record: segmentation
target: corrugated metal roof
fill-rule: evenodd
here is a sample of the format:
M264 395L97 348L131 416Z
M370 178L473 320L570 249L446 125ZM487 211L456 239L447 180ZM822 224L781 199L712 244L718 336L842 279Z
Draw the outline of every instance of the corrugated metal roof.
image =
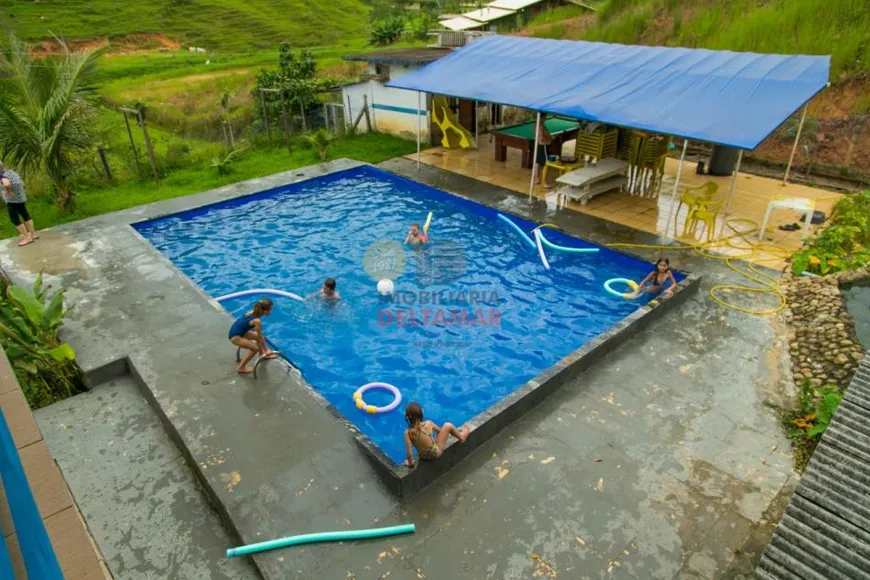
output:
M870 355L866 355L845 394L844 398L815 451L808 467L755 571L758 580L870 580Z
M426 47L428 48L409 48L375 52L344 56L343 60L375 63L382 64L403 64L407 65L424 64L437 60L450 53L452 49L444 48Z
M483 26L485 23L473 20L461 16L446 20L440 21L440 25L450 30L457 31L467 30Z
M487 6L508 10L517 11L525 8L546 1L544 0L496 0L487 4Z
M462 16L471 20L482 22L490 22L510 15L514 13L514 11L497 8L488 5L471 12L463 13Z

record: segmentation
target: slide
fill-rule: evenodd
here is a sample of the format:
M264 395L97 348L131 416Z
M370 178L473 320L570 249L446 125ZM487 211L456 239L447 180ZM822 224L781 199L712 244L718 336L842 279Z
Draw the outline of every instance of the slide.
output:
M477 147L473 134L463 127L458 121L448 106L446 98L438 96L433 99L432 121L441 128L442 136L442 146L446 148L455 148L460 147L465 149Z

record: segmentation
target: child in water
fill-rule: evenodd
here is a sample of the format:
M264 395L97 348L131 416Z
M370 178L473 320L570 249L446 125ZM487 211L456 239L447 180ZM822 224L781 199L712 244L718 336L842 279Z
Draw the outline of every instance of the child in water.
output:
M404 434L407 457L404 466L413 467L415 463L413 453L415 447L420 460L431 461L440 457L451 435L461 442L464 442L469 432L468 428L464 426L458 431L452 423L446 423L440 428L431 421L424 420L421 406L415 402L411 402L406 408L405 417L409 427ZM433 432L437 433L435 437L431 436Z
M424 244L429 241L428 236L425 232L421 233L420 228L418 224L414 223L411 226L404 242L405 244L418 245Z
M336 301L340 299L340 296L336 289L337 285L335 279L331 278L327 278L324 283L323 287L318 291L318 295L329 301Z
M252 373L254 368L247 366L256 354L260 353L263 358L270 359L275 357L274 353L267 348L262 329L262 323L261 318L270 314L273 308L271 300L265 298L258 301L254 306L252 310L235 320L229 331L229 340L234 345L249 351L238 364L237 371L243 374Z
M665 296L671 296L677 283L670 269L668 258L660 258L656 263L656 269L645 277L640 284L635 294L636 296L645 290L649 294L655 294L661 292L667 282L671 283L665 292Z

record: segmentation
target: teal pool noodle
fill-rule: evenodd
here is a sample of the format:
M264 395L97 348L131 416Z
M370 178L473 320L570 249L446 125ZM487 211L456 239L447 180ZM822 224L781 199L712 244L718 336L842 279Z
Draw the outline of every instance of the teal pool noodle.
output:
M287 537L229 549L226 553L227 557L243 556L269 550L310 543L378 538L415 532L415 524L411 523L397 526L371 529L316 533Z
M515 231L516 231L521 238L523 240L530 246L534 249L538 249L536 243L513 221L502 214L498 213L498 217L509 225Z

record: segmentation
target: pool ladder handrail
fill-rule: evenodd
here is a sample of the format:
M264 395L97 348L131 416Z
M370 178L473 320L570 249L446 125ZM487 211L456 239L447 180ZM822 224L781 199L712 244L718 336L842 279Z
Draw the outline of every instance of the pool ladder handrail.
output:
M281 352L277 350L272 350L272 353L276 355L275 360L280 359L284 361L287 367L288 373L292 370L294 370L298 372L300 376L304 376L303 371ZM258 378L258 374L257 369L261 362L271 360L262 356L258 356L254 364L253 376L254 380ZM237 363L241 362L241 347L237 347L236 360Z

